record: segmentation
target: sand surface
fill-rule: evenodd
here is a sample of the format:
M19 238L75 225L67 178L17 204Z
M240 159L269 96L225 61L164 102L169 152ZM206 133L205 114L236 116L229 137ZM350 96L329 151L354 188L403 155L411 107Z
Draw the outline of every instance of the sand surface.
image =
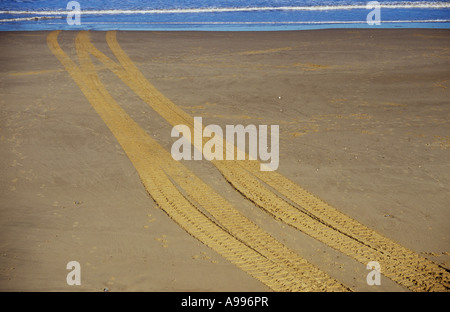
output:
M224 32L117 32L117 42L143 74L159 91L189 115L203 117L204 124L229 125L280 125L280 160L277 172L314 194L340 211L390 239L450 270L450 126L450 30L352 30L348 29L287 32L234 33ZM0 291L131 291L272 291L268 287L190 235L157 206L144 187L135 168L114 136L47 45L48 32L1 32L0 40ZM381 286L368 286L366 282L368 271L365 266L273 218L233 189L209 161L182 161L182 163L236 207L239 211L278 240L330 275L355 291L409 291L383 276ZM102 64L94 59L100 78L110 93L131 117L169 152L175 139L170 136L172 127ZM61 48L76 62L75 38L78 32L62 32L58 38ZM73 259L81 264L81 286L68 286L66 264ZM115 58L105 41L105 32L90 32L91 42L108 57Z

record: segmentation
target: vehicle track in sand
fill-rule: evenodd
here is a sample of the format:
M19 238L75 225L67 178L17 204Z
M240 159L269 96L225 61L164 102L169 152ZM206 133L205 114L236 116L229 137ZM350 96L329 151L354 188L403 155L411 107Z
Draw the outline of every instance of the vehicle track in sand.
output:
M227 201L180 163L172 159L171 155L158 143L133 121L108 92L100 80L86 48L86 32L80 32L76 39L76 48L80 66L75 64L60 47L57 41L58 31L48 35L48 46L61 62L121 145L136 169L144 186L155 201L171 218L190 234L275 291L345 291L350 290L323 272L276 240L241 214Z
M48 46L61 62L116 137L133 163L149 193L163 210L192 235L275 290L345 290L347 289L289 250L243 216L224 199L178 162L155 141L148 136L120 107L108 93L99 79L89 56L94 56L115 74L146 103L172 126L185 125L194 131L194 119L161 93L148 81L118 44L115 32L106 32L106 40L118 62L114 61L96 48L90 41L88 31L77 34L76 45L80 66L76 65L60 48L57 41L58 32L51 32L48 37ZM448 291L450 284L450 273L440 266L356 221L315 196L285 177L274 171L261 171L261 162L248 160L211 160L224 177L239 193L275 218L301 231L340 252L366 265L369 261L376 261L380 263L384 275L413 291ZM239 243L256 252L270 263L281 263L289 276L278 284L264 274L278 274L272 270L264 271L259 264L252 269L254 255ZM321 289L319 280L308 277L319 273L330 286ZM294 276L302 276L304 285L300 286L290 279ZM217 237L232 247L223 248ZM144 160L151 157L154 163L143 165ZM115 127L128 128L128 136L124 136L125 129L118 131ZM240 250L240 257L232 250ZM184 137L194 145L192 138ZM195 146L202 151L203 146Z

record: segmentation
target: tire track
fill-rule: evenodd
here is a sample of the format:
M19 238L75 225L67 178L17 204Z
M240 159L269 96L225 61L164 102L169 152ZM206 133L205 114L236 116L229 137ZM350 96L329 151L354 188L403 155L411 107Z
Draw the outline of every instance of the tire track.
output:
M447 271L433 262L379 234L356 221L346 216L292 182L274 172L264 172L259 170L259 165L249 162L247 168L254 166L253 171L249 171L245 174L243 168L233 168L234 170L221 169L222 173L230 183L246 197L277 219L309 235L364 264L373 261L379 262L383 270L383 274L398 283L414 291L447 291L449 286L449 275ZM318 212L310 213L312 209L323 210ZM269 186L263 182L270 182ZM256 179L257 175L262 179Z
M259 161L222 161L212 160L213 163L232 186L244 196L274 217L364 264L370 261L378 261L383 269L383 274L400 284L414 291L447 291L450 286L450 277L448 271L429 260L387 238L347 216L278 173L271 171L261 171ZM108 43L119 63L115 62L98 50L89 41L88 46L89 51L102 62L121 79L138 95L173 126L181 124L187 125L193 133L194 129L193 118L180 109L161 93L148 81L120 47L116 39L116 32L107 32L106 37ZM186 137L194 145L193 139ZM201 151L203 146L196 146Z
M414 291L448 291L450 288L450 275L448 271L435 263L365 226L344 214L291 181L274 172L269 175L253 168L252 173L266 183L270 185L278 192L308 212L321 219L321 221L329 227L347 235L378 252L380 258L370 258L379 262L382 266L386 276Z
M136 169L146 189L161 209L190 234L223 256L228 260L276 291L343 291L350 290L290 250L242 215L229 203L180 163L172 159L171 155L132 120L108 92L100 80L90 58L88 46L89 41L88 32L80 32L76 38L76 48L80 66L78 66L66 55L57 42L58 32L51 32L47 38L48 44L51 50L64 66L99 115L119 142ZM202 212L196 205L201 206L210 216Z

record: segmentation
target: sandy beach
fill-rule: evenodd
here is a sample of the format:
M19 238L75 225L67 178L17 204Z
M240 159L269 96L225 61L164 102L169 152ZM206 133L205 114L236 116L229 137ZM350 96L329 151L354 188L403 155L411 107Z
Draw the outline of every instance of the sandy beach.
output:
M107 42L107 32L89 32L82 39L76 31L62 32L52 37L51 32L0 32L0 255L0 291L236 291L266 292L280 290L287 282L266 281L246 266L252 264L218 248L222 243L213 232L204 238L163 207L178 209L183 199L165 198L161 201L151 190L165 194L161 181L172 175L176 180L177 166L152 149L143 150L128 134L139 128L149 136L148 141L169 153L175 140L170 134L177 117L175 109L164 115L166 102L192 117L202 117L204 124L227 125L280 125L279 166L275 176L253 173L276 199L287 198L283 204L295 206L297 190L293 185L292 193L275 181L288 181L309 192L353 222L386 239L389 252L375 246L378 238L365 242L334 222L333 214L316 215L311 221L353 245L338 250L342 244L316 235L289 221L296 218L263 209L271 209L271 200L252 199L240 185L239 175L228 179L221 166L206 160L178 161L187 174L195 175L194 181L180 177L179 187L189 192L189 181L202 182L265 235L278 242L280 250L286 247L300 258L292 258L293 265L303 259L332 280L352 291L421 291L449 289L448 277L450 266L450 157L450 30L425 29L370 30L337 29L325 30L273 32L118 32ZM387 260L371 259L381 263L381 285L367 285L366 255L358 254L358 243L376 253L381 253ZM400 246L412 254L410 258L436 265L422 282L398 273L403 266L408 273L421 275L407 259L394 263ZM237 228L224 229L229 220L224 217L223 224L214 231L224 231L233 246L254 244ZM79 261L81 268L81 285L67 285L68 261ZM127 71L119 69L116 52L121 50L132 62ZM109 107L110 101L101 99L103 86L124 112ZM147 93L153 93L150 102L160 100L163 114L144 101ZM318 275L286 265L286 274ZM204 205L199 214L208 217L215 214ZM89 42L102 53L94 56ZM119 121L126 113L130 126ZM315 213L305 206L307 219ZM304 198L312 203L316 199L307 194ZM302 290L329 290L313 287ZM150 164L140 164L147 156ZM165 167L162 174L155 169Z

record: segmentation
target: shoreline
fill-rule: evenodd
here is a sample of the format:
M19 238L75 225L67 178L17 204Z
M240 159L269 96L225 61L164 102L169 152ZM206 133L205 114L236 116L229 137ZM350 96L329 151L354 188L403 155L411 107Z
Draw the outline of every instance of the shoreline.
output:
M279 32L302 31L325 30L349 30L353 29L358 30L411 30L415 29L417 30L424 29L443 30L450 29L450 20L435 21L431 20L413 22L407 21L386 21L377 26L363 25L367 22L353 23L332 23L332 27L328 24L321 24L317 25L313 23L309 27L307 23L299 23L306 26L301 27L295 26L297 22L287 23L285 27L277 26L258 27L252 24L246 27L242 27L246 23L241 23L235 24L241 26L233 26L233 24L226 23L227 27L220 28L216 25L209 28L200 23L196 23L197 27L185 28L169 28L165 27L155 28L142 28L131 26L112 26L105 28L104 26L96 27L95 25L90 27L77 29L72 26L55 29L54 25L49 25L48 29L33 29L33 27L25 27L25 29L12 29L4 28L3 30L0 23L0 32L18 32L27 31L31 32L60 30L63 31L80 31L84 30L91 31L110 31L114 30L118 31L141 32Z

